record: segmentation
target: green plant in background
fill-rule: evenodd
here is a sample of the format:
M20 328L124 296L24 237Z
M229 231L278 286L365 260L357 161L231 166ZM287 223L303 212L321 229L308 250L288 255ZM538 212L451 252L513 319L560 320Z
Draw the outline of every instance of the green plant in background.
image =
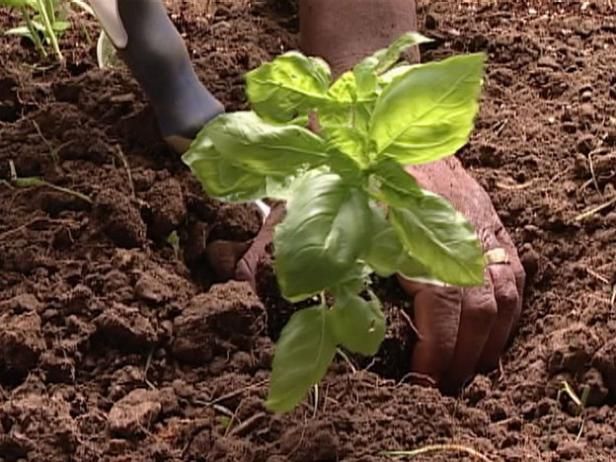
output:
M15 8L20 11L23 19L23 24L5 32L5 34L26 37L32 41L39 52L44 58L48 55L46 47L50 45L58 60L62 61L63 57L58 42L58 36L71 27L70 23L66 20L69 9L73 5L93 15L94 13L90 6L83 0L0 0L0 6Z
M209 195L227 201L245 201L267 197L287 199L287 216L274 232L275 270L282 295L293 303L315 298L315 306L296 312L282 331L276 350L267 407L280 413L293 409L325 374L338 346L362 355L375 355L385 335L385 321L378 298L369 290L367 277L372 271L384 278L399 273L409 278L465 286L482 284L485 258L472 226L444 199L421 188L403 166L426 163L452 155L468 141L477 112L485 61L484 54L471 54L419 65L397 64L403 51L428 39L410 32L385 49L367 58L333 82L329 66L320 59L307 57L297 52L289 52L247 74L247 95L254 111L223 114L204 128L183 158ZM311 130L305 128L311 118Z

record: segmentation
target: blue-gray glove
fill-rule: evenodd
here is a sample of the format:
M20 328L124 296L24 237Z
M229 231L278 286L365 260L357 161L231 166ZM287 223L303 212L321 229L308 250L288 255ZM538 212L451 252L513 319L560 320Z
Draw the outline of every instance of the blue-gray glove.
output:
M205 124L224 111L223 105L205 88L196 75L183 40L168 16L167 12L162 0L91 0L91 4L107 34L123 59L145 92L155 111L162 134L170 145L179 152L185 151L196 134Z

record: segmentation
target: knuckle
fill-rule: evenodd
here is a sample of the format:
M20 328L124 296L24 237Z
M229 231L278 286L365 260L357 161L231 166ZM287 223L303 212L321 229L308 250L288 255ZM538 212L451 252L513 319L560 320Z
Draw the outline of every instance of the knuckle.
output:
M483 290L470 296L466 304L465 302L466 308L465 307L466 315L473 318L476 323L487 324L492 323L496 319L498 312L498 308L496 300L493 293L491 291Z
M500 286L497 290L495 295L500 309L508 310L509 311L515 309L518 303L519 299L517 288L513 281L508 281Z
M445 287L434 291L433 295L437 302L444 305L447 304L453 304L460 303L462 296L462 289L455 287Z

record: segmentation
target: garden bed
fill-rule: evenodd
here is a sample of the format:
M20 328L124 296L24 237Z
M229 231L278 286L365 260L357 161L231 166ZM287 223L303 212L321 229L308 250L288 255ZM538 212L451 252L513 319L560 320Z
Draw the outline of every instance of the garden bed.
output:
M60 41L67 60L65 69L40 59L33 48L12 37L0 37L0 179L9 180L11 161L19 177L37 177L88 196L89 200L45 187L16 189L0 183L0 460L151 461L195 460L241 462L386 461L383 451L415 449L442 442L470 446L495 461L609 461L616 447L616 314L612 288L616 278L616 206L608 205L615 194L616 162L616 22L608 1L586 2L423 2L420 15L422 33L437 39L424 54L424 60L470 51L488 51L490 59L481 115L472 141L459 156L490 194L499 213L517 243L530 278L519 332L496 373L478 377L457 397L444 397L434 390L405 384L412 331L404 314L411 311L391 280L381 282L391 328L378 361L355 366L339 360L315 395L290 415L272 416L263 409L274 339L291 309L279 299L266 262L261 269L258 299L244 283L221 283L206 261L205 243L220 239L246 243L258 231L260 216L252 207L223 205L203 197L199 186L178 158L160 141L153 116L134 81L125 70L98 70L94 50L99 26L84 16L74 18L74 26ZM244 108L242 73L296 45L297 18L286 2L215 0L209 12L198 1L169 1L175 22L186 37L200 76L229 109ZM580 395L588 387L587 405L581 416L561 386L565 380ZM456 460L456 453L433 453L414 460ZM0 28L5 29L17 19L0 11ZM166 238L176 230L180 247Z

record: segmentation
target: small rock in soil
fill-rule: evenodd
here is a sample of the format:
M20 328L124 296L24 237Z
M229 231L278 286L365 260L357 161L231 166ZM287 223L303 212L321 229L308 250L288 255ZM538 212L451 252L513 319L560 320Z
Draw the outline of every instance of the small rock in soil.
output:
M551 69L556 70L560 69L560 66L557 61L553 58L549 56L544 56L540 58L539 58L536 64L540 67L546 67Z
M592 151L594 146L595 140L594 136L589 134L581 136L578 140L576 145L577 151L585 155L587 155Z
M332 424L325 421L318 421L309 423L307 428L293 428L284 433L280 439L280 451L285 454L293 453L293 460L339 460L338 448L339 442ZM310 438L302 438L303 431L310 435Z
M27 293L18 295L6 301L0 303L0 313L12 311L15 314L20 314L26 312L32 312L41 313L44 309L44 305L32 294Z
M78 284L67 294L62 299L64 307L63 314L79 314L88 313L94 298L94 295L91 289L87 286L82 284Z
M530 244L525 244L522 249L520 256L521 262L526 273L527 278L530 280L536 275L539 269L539 265L540 257L539 255Z
M600 341L596 334L585 325L581 323L576 323L571 326L554 332L549 339L548 346L548 371L553 375L564 371L576 374L583 371L589 364L593 356L600 346Z
M19 449L27 454L27 460L37 461L44 460L50 461L70 459L79 444L74 421L70 414L70 405L59 395L48 396L44 394L29 393L18 398L10 399L0 406L0 421L9 429L6 436L7 440L12 440L13 449ZM0 440L5 439L0 435Z
M41 318L34 311L17 315L6 313L0 316L0 371L4 370L11 382L19 380L33 368L37 364L39 357L45 346L41 330Z
M146 273L141 275L135 285L135 295L138 299L157 304L170 300L172 298L173 294L172 290L165 284L149 274Z
M254 448L252 444L247 441L228 437L224 437L216 440L213 445L205 460L207 462L226 462L249 461L254 460ZM314 461L319 459L310 459Z
M221 239L235 241L246 241L251 239L256 236L260 229L262 224L262 217L260 212L256 206L252 205L225 204L218 212L215 223L210 236L211 240Z
M562 125L562 130L566 133L570 134L574 134L577 130L577 126L575 123L571 122L564 122Z
M127 196L118 191L108 189L101 192L96 199L95 214L102 225L102 228L108 237L119 247L128 248L140 247L146 242L146 226L142 219L138 209Z
M595 118L596 112L595 108L592 103L584 103L579 106L579 116L582 120L591 121Z
M432 30L436 29L439 25L440 19L439 21L439 17L436 14L432 13L428 13L426 16L425 21L425 25L426 29Z
M156 179L156 171L149 169L145 169L141 170L134 170L132 175L133 181L134 186L137 191L144 191L150 189L154 183Z
M254 342L254 337L264 330L265 324L265 311L263 306L248 284L234 281L214 286L208 293L199 295L193 298L186 309L175 319L174 324L175 341L173 345L173 353L179 359L186 362L199 365L210 360L215 352L228 352L235 349L245 350L250 349Z
M187 212L181 187L177 180L170 178L162 181L156 182L147 194L145 198L150 207L147 214L148 230L153 239L159 240L163 240L184 221Z
M162 409L162 405L160 401L160 394L158 391L142 389L136 389L114 404L108 415L110 431L117 436L128 437L134 436L140 434L144 429L148 429L153 422L157 419Z
M103 340L118 348L125 350L141 350L152 347L158 340L156 331L150 322L145 316L141 315L138 309L132 308L119 303L114 303L111 307L107 308L103 313L94 320L97 329L97 333Z
M108 389L108 398L114 401L117 401L134 389L139 388L143 385L145 377L144 376L144 368L131 365L129 365L115 371L112 375L110 379L111 382Z
M586 372L580 381L581 387L589 387L589 391L586 403L587 406L600 406L604 404L607 399L609 392L608 388L601 373L596 369L593 368Z
M52 383L74 383L75 379L75 364L73 359L65 355L59 355L52 351L48 350L43 353L40 358L40 368L45 372L45 381Z
M464 398L468 400L469 404L474 405L485 398L488 394L492 388L492 384L490 379L483 375L477 375L467 387L464 391Z

